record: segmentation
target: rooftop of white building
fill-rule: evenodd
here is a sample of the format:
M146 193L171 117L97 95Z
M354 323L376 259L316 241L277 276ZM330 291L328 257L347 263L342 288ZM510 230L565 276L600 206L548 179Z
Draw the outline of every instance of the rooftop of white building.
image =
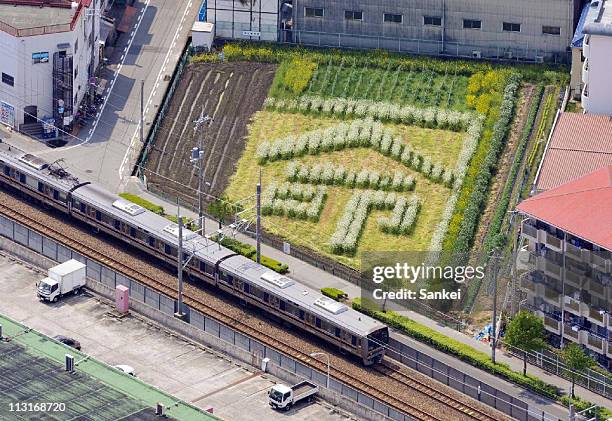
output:
M83 6L88 7L92 0L79 0L75 1L63 0L0 0L0 30L15 36L29 36L66 31L70 31Z
M612 5L606 0L595 0L590 3L589 12L584 27L583 31L585 34L609 36L612 36Z

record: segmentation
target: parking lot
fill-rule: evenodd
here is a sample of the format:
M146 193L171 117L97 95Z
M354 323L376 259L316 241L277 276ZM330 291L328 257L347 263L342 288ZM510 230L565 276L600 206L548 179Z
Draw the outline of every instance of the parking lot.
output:
M212 408L214 414L228 420L300 420L307 419L330 420L348 419L346 414L339 413L329 404L318 401L312 404L300 404L286 413L273 411L267 404L267 392L276 380L266 374L233 362L213 351L177 336L136 315L120 318L113 314L113 307L106 302L88 293L77 296L68 296L53 304L38 302L35 291L35 284L45 276L44 272L38 272L5 256L0 256L0 312L50 336L61 334L79 340L83 351L110 365L125 364L133 367L137 376L142 380L189 403L204 409Z

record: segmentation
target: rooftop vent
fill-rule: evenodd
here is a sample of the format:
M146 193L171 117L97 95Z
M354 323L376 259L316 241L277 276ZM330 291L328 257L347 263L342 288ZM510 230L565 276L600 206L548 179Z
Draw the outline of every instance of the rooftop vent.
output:
M170 234L178 239L178 234L179 228L177 224L170 224L163 228L163 231ZM197 234L183 227L182 233L183 241L187 241L197 237Z
M41 170L46 168L48 167L48 163L41 159L31 154L25 154L19 158L20 161L37 170Z
M286 288L294 284L294 281L289 278L273 272L266 272L261 275L261 279L274 285L282 289Z
M122 200L117 200L113 202L112 206L132 216L136 216L146 211L144 208L136 204Z
M332 299L328 297L323 296L314 301L314 305L315 305L335 315L336 315L348 310L347 306Z

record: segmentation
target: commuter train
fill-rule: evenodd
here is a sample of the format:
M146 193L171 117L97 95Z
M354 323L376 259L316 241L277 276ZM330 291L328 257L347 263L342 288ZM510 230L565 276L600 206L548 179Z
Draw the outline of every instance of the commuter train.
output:
M286 276L281 275L194 232L184 229L183 234L183 249L192 256L185 271L195 283L206 283L217 287L242 300L263 310L281 320L309 332L338 347L341 352L353 354L362 359L364 365L371 365L382 361L388 341L388 330L387 326L340 303L322 295L317 291L301 284ZM144 251L167 263L175 265L178 253L178 225L133 203L128 202L96 185L78 180L56 163L50 164L35 156L0 145L0 182L43 204L54 208L93 227L96 232L102 231Z

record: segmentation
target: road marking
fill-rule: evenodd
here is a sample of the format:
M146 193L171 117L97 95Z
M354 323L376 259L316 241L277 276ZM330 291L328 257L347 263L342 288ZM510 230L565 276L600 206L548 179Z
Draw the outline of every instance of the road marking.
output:
M146 103L146 110L149 107L161 79L161 77L168 62L170 55L173 51L180 32L180 29L187 15L187 13L192 4L192 0L189 0L184 10L183 15L175 33L172 43L166 55L156 79L154 90L150 94ZM120 185L123 180L123 174L133 148L134 143L136 140L140 130L140 121L135 130L120 166L119 171Z
M128 56L122 55L120 63L115 72L108 91L100 108L99 115L95 120L86 139L79 143L59 150L66 151L89 143L99 123L101 117L111 94L113 88L124 63L124 59ZM141 22L141 20L139 20L128 43L124 51L128 50L132 44ZM151 0L146 0L140 17L145 13ZM54 152L54 149L47 149L47 150L36 152L37 155Z

